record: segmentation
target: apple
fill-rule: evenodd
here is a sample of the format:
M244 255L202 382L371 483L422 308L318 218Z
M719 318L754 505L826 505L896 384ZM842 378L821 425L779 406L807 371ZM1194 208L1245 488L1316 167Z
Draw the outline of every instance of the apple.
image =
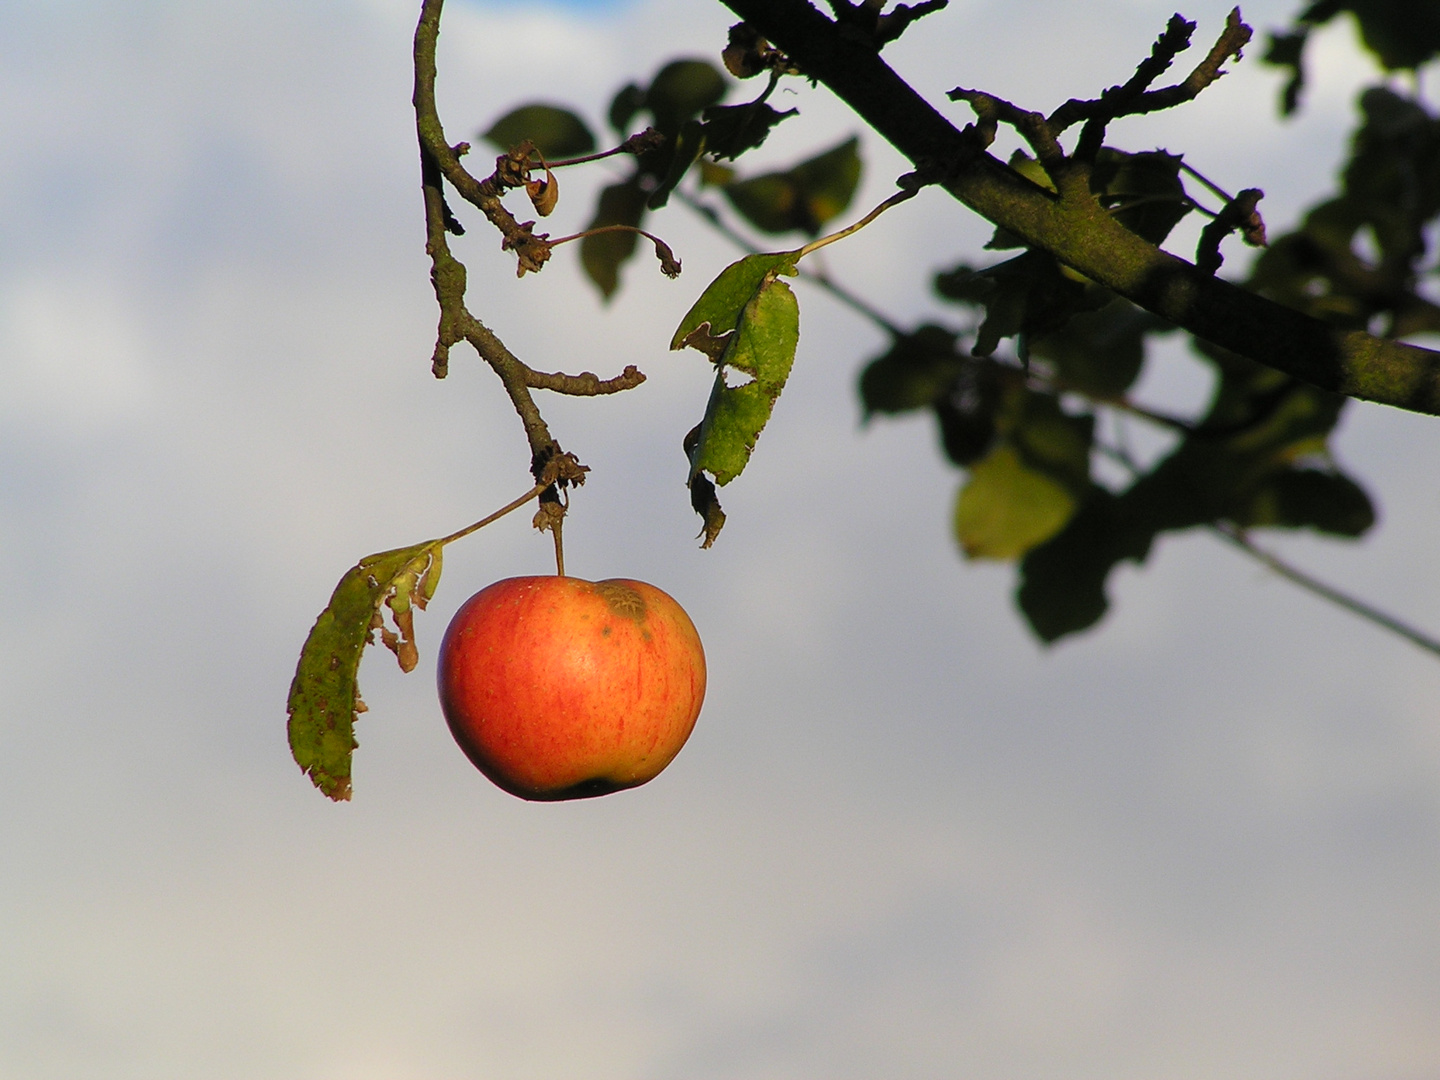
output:
M456 741L479 770L505 791L525 799L550 801L593 797L646 783L662 771L686 743L701 707L707 681L702 643L688 615L672 597L650 584L622 579L593 582L566 576L536 576L500 580L474 595L459 609L447 630L439 651L438 684L442 709Z

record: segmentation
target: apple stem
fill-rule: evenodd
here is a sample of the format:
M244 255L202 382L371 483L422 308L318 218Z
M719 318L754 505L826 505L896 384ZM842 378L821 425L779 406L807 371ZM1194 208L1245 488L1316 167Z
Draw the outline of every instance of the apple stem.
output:
M562 535L562 529L563 519L557 519L553 528L557 576L565 577Z

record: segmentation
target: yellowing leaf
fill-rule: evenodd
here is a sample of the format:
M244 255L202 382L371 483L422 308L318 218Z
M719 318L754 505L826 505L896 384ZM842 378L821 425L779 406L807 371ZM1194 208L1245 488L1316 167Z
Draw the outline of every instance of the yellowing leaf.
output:
M351 797L351 757L356 744L353 731L355 716L365 709L358 692L357 673L364 647L371 642L373 629L381 629L382 639L408 672L416 663L411 602L423 609L434 593L441 567L441 543L431 542L368 556L344 575L306 640L290 690L288 736L294 759L322 793L338 801ZM391 608L399 634L383 626L382 604Z
M970 479L961 490L954 513L954 529L966 557L1003 560L1015 559L1059 532L1074 513L1077 502L1064 485L1044 473L1028 467L1013 447L1003 443L972 467Z

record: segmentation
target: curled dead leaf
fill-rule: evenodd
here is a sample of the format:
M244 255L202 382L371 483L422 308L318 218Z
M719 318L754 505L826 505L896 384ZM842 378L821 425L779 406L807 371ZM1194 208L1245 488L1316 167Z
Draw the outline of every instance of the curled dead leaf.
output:
M546 167L544 180L532 180L526 182L525 189L537 213L541 216L550 216L559 201L558 183L550 169Z

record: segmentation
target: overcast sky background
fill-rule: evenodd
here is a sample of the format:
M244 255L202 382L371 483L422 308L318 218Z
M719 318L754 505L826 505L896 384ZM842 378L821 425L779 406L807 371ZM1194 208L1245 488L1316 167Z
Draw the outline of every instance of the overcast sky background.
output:
M550 569L550 547L519 514L450 549L438 599L419 620L422 667L402 677L386 652L367 656L353 803L331 805L295 770L284 741L284 698L303 637L341 573L363 554L447 533L526 489L523 433L492 374L459 349L444 383L427 372L434 331L409 100L414 3L389 0L58 1L0 4L0 539L7 616L0 626L0 1080L891 1080L959 1076L984 1080L1422 1080L1440 1072L1440 663L1284 584L1205 536L1168 540L1113 582L1114 611L1097 632L1042 650L1012 610L1013 568L962 564L946 529L957 481L924 418L860 425L853 376L883 344L874 328L802 285L802 338L795 373L748 471L724 492L730 523L713 551L697 550L679 440L702 413L709 381L703 359L664 351L677 319L733 252L677 207L656 221L686 265L674 283L638 258L609 310L581 280L573 250L522 282L481 221L456 248L470 267L471 305L522 358L543 369L646 370L646 386L613 399L541 402L558 438L594 468L566 527L571 572L652 580L687 606L708 648L711 694L690 745L649 787L579 804L529 805L491 788L450 741L433 694L433 651L454 608L493 579ZM530 98L576 103L599 130L612 91L677 54L715 56L731 18L711 0L552 5L454 2L444 21L439 102L454 140ZM1151 0L958 0L886 53L934 101L959 82L1046 109L1126 77L1173 10ZM1226 187L1262 186L1272 234L1332 187L1357 89L1378 77L1340 23L1317 36L1305 113L1282 125L1273 108L1280 77L1254 58L1182 112L1115 125L1115 144L1178 151ZM1383 523L1362 545L1275 538L1297 562L1439 631L1440 426L1366 405L1348 411L1336 450L1377 496ZM989 228L933 190L826 254L831 270L904 322L934 311L929 274L977 251ZM792 162L861 128L843 108L804 86L785 97L801 110L745 168ZM1147 400L1181 407L1204 398L1200 368L1176 350L1146 376ZM555 234L583 226L602 168L565 177ZM882 198L903 164L869 136L863 208ZM1229 2L1194 0L1202 42L1217 34ZM1247 5L1257 30L1284 24L1292 3Z

